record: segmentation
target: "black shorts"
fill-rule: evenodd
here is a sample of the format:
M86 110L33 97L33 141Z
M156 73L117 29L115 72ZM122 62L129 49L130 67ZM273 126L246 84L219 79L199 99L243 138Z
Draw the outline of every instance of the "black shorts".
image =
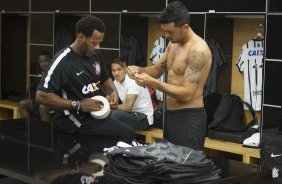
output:
M165 138L170 142L177 145L187 146L188 147L197 150L203 150L206 132L206 128L207 120L206 112L204 108L188 108L190 109L171 110L167 110L165 119L164 130L164 138Z

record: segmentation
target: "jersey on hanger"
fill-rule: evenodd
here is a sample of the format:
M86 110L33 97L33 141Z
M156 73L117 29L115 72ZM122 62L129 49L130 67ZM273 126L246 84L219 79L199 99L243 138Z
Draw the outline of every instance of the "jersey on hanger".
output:
M238 68L240 72L244 72L244 101L250 103L255 111L260 111L261 109L262 86L262 71L263 67L264 47L264 40L250 40L245 44L243 45L240 56L239 57L236 65Z
M157 40L155 40L153 48L150 56L150 60L151 60L153 64L157 64L156 63L164 53L165 52L166 44L166 40L164 36L159 37Z
M154 43L154 45L150 56L150 60L151 60L153 64L157 64L156 63L165 52L166 47L167 43L167 42L164 36L162 36L158 38ZM156 89L156 94L157 100L162 101L163 101L163 93L161 91L157 90ZM160 81L164 81L164 75L162 75L159 79Z

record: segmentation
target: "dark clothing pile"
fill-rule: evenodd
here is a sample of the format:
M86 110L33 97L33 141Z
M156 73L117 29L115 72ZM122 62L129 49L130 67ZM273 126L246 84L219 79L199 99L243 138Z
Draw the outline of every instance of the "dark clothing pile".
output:
M109 163L105 168L105 173L125 182L130 183L138 184L161 183L169 184L184 183L204 183L219 179L221 171L216 166L212 160L207 159L203 151L194 150L187 147L175 145L164 140L159 142L153 143L146 146L141 146L122 148L115 149L109 153L108 152Z

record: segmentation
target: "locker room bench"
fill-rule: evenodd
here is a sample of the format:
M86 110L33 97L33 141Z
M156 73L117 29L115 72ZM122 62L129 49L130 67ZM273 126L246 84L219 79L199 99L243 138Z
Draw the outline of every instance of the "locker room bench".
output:
M242 160L243 162L248 164L252 163L260 158L260 149L248 148L242 146L242 144L212 139L206 137L204 146L205 150L205 151L212 152L225 152L240 155L242 156ZM161 139L163 138L163 129L153 128L152 129L145 131L136 131L135 134L145 136L145 140L147 143L151 143Z
M0 109L1 113L0 115L1 115L0 119L5 119L5 118L7 119L9 115L7 115L11 113L7 112L7 110L12 110L12 118L15 119L20 117L19 115L19 111L18 104L17 102L13 102L6 100L0 100Z

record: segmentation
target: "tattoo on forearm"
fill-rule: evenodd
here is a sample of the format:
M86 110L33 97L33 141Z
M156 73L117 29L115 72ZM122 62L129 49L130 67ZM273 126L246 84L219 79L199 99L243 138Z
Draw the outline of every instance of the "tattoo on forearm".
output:
M167 71L167 61L165 61L161 63L161 68L165 71Z
M196 51L194 51L190 53L188 59L188 65L184 75L185 79L192 83L200 84L199 83L202 78L202 72L201 72L205 64L205 58L204 53Z

